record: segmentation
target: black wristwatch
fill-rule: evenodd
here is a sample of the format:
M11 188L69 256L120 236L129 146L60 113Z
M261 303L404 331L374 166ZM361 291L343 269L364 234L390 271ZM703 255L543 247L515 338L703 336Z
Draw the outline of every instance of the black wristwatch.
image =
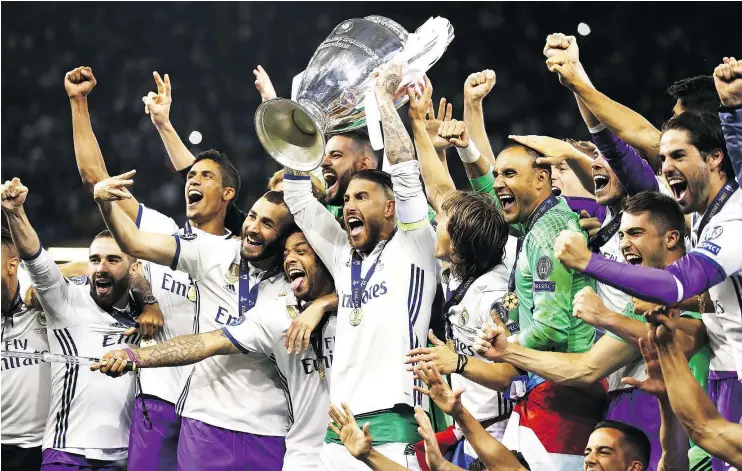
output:
M158 302L156 298L152 295L144 295L146 296L142 296L140 302L144 305L148 305L157 304Z

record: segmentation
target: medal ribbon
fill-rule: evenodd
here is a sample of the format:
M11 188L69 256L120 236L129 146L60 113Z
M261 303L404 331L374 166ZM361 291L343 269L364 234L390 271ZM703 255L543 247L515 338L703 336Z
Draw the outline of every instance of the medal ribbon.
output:
M363 278L361 277L362 257L355 249L352 253L351 268L351 285L352 303L354 308L359 309L362 304L362 295L380 260L384 250L396 233L396 228L380 251L376 260Z
M476 279L474 277L470 277L459 285L453 293L453 295L449 296L450 291L448 283L446 287L447 291L447 300L443 307L443 312L446 324L446 334L447 340L453 340L453 330L450 318L450 309L460 303L468 290Z
M281 267L277 266L265 271L258 277L258 281L251 288L249 273L249 264L247 260L241 258L240 262L239 277L239 316L241 317L255 306L257 300L259 287L263 280L273 277L280 271Z
M559 202L558 198L551 194L547 199L542 202L532 214L529 218L525 230L518 239L517 243L516 256L513 267L511 271L509 282L509 291L515 293L515 275L522 246L525 237L539 219L549 210L556 206Z
M711 205L704 215L697 229L693 233L695 236L695 241L692 242L694 247L699 241L701 234L712 218L719 213L735 191L737 191L738 185L735 181L728 181L722 188L712 201Z
M599 253L599 249L605 245L617 232L619 228L623 211L620 211L588 241L588 246L591 251L595 253Z

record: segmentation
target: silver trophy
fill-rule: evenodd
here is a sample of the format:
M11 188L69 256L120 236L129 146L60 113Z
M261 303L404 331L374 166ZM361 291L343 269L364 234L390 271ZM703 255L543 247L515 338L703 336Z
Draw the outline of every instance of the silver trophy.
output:
M378 67L393 61L403 64L403 86L421 81L425 72L440 58L453 38L453 28L445 18L431 18L412 35L396 22L382 16L369 16L362 19L350 19L339 24L317 49L303 74L293 100L279 98L263 102L255 112L256 135L267 152L283 166L299 171L311 171L319 166L323 158L326 134L339 134L368 125L370 138L375 149L383 147L374 91L374 81L369 76ZM408 100L406 95L394 102L398 108Z

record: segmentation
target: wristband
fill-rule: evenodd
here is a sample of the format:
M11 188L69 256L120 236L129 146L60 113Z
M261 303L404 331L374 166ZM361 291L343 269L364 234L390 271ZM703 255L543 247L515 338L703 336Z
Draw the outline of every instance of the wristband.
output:
M132 349L128 348L123 349L123 350L127 355L132 362L134 366L134 371L137 367L141 367L141 363L137 358L135 354Z
M507 337L507 341L510 343L514 343L515 342L517 338L517 334L510 335L512 336Z
M467 147L463 148L456 147L456 149L462 162L466 164L471 164L476 162L481 156L481 154L477 148L471 138Z
M457 359L457 365L455 370L454 373L458 374L462 374L465 368L468 363L469 357L465 355L461 354L458 354Z
M589 132L592 134L596 134L606 129L606 125L602 123L599 123L597 126L593 127L589 127Z

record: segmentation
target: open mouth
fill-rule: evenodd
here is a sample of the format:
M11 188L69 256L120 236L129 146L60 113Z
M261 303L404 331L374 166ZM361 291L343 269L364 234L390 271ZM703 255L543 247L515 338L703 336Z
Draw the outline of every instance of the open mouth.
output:
M259 242L248 235L245 239L245 242L248 246L257 248L261 247L264 243Z
M552 194L556 196L560 196L562 194L562 190L558 187L554 186L552 186Z
M626 262L632 265L641 265L643 261L643 257L637 254L631 253L627 253L629 254L624 254L624 258L626 259Z
M203 199L203 195L200 191L196 190L189 190L187 197L188 205L191 205L197 203Z
M112 280L105 278L98 278L94 280L94 284L96 291L99 296L104 296L110 293L113 285Z
M363 221L356 217L350 216L352 217L347 218L347 225L349 232L351 236L357 236L362 232L364 225Z
M673 193L674 198L678 201L680 201L686 196L688 187L687 181L682 178L678 177L673 177L668 179L668 183Z
M331 187L335 186L338 180L338 178L336 174L330 170L326 170L324 171L323 172L323 177L325 181L326 185L326 190L330 190Z
M305 271L297 267L292 267L294 268L289 269L287 275L291 283L291 289L296 293L304 284L306 279L306 275Z
M509 194L500 194L498 196L500 200L502 207L503 211L506 211L511 210L515 202L515 199L513 195Z
M596 191L599 191L607 187L608 184L610 180L609 176L600 174L597 174L593 176Z

